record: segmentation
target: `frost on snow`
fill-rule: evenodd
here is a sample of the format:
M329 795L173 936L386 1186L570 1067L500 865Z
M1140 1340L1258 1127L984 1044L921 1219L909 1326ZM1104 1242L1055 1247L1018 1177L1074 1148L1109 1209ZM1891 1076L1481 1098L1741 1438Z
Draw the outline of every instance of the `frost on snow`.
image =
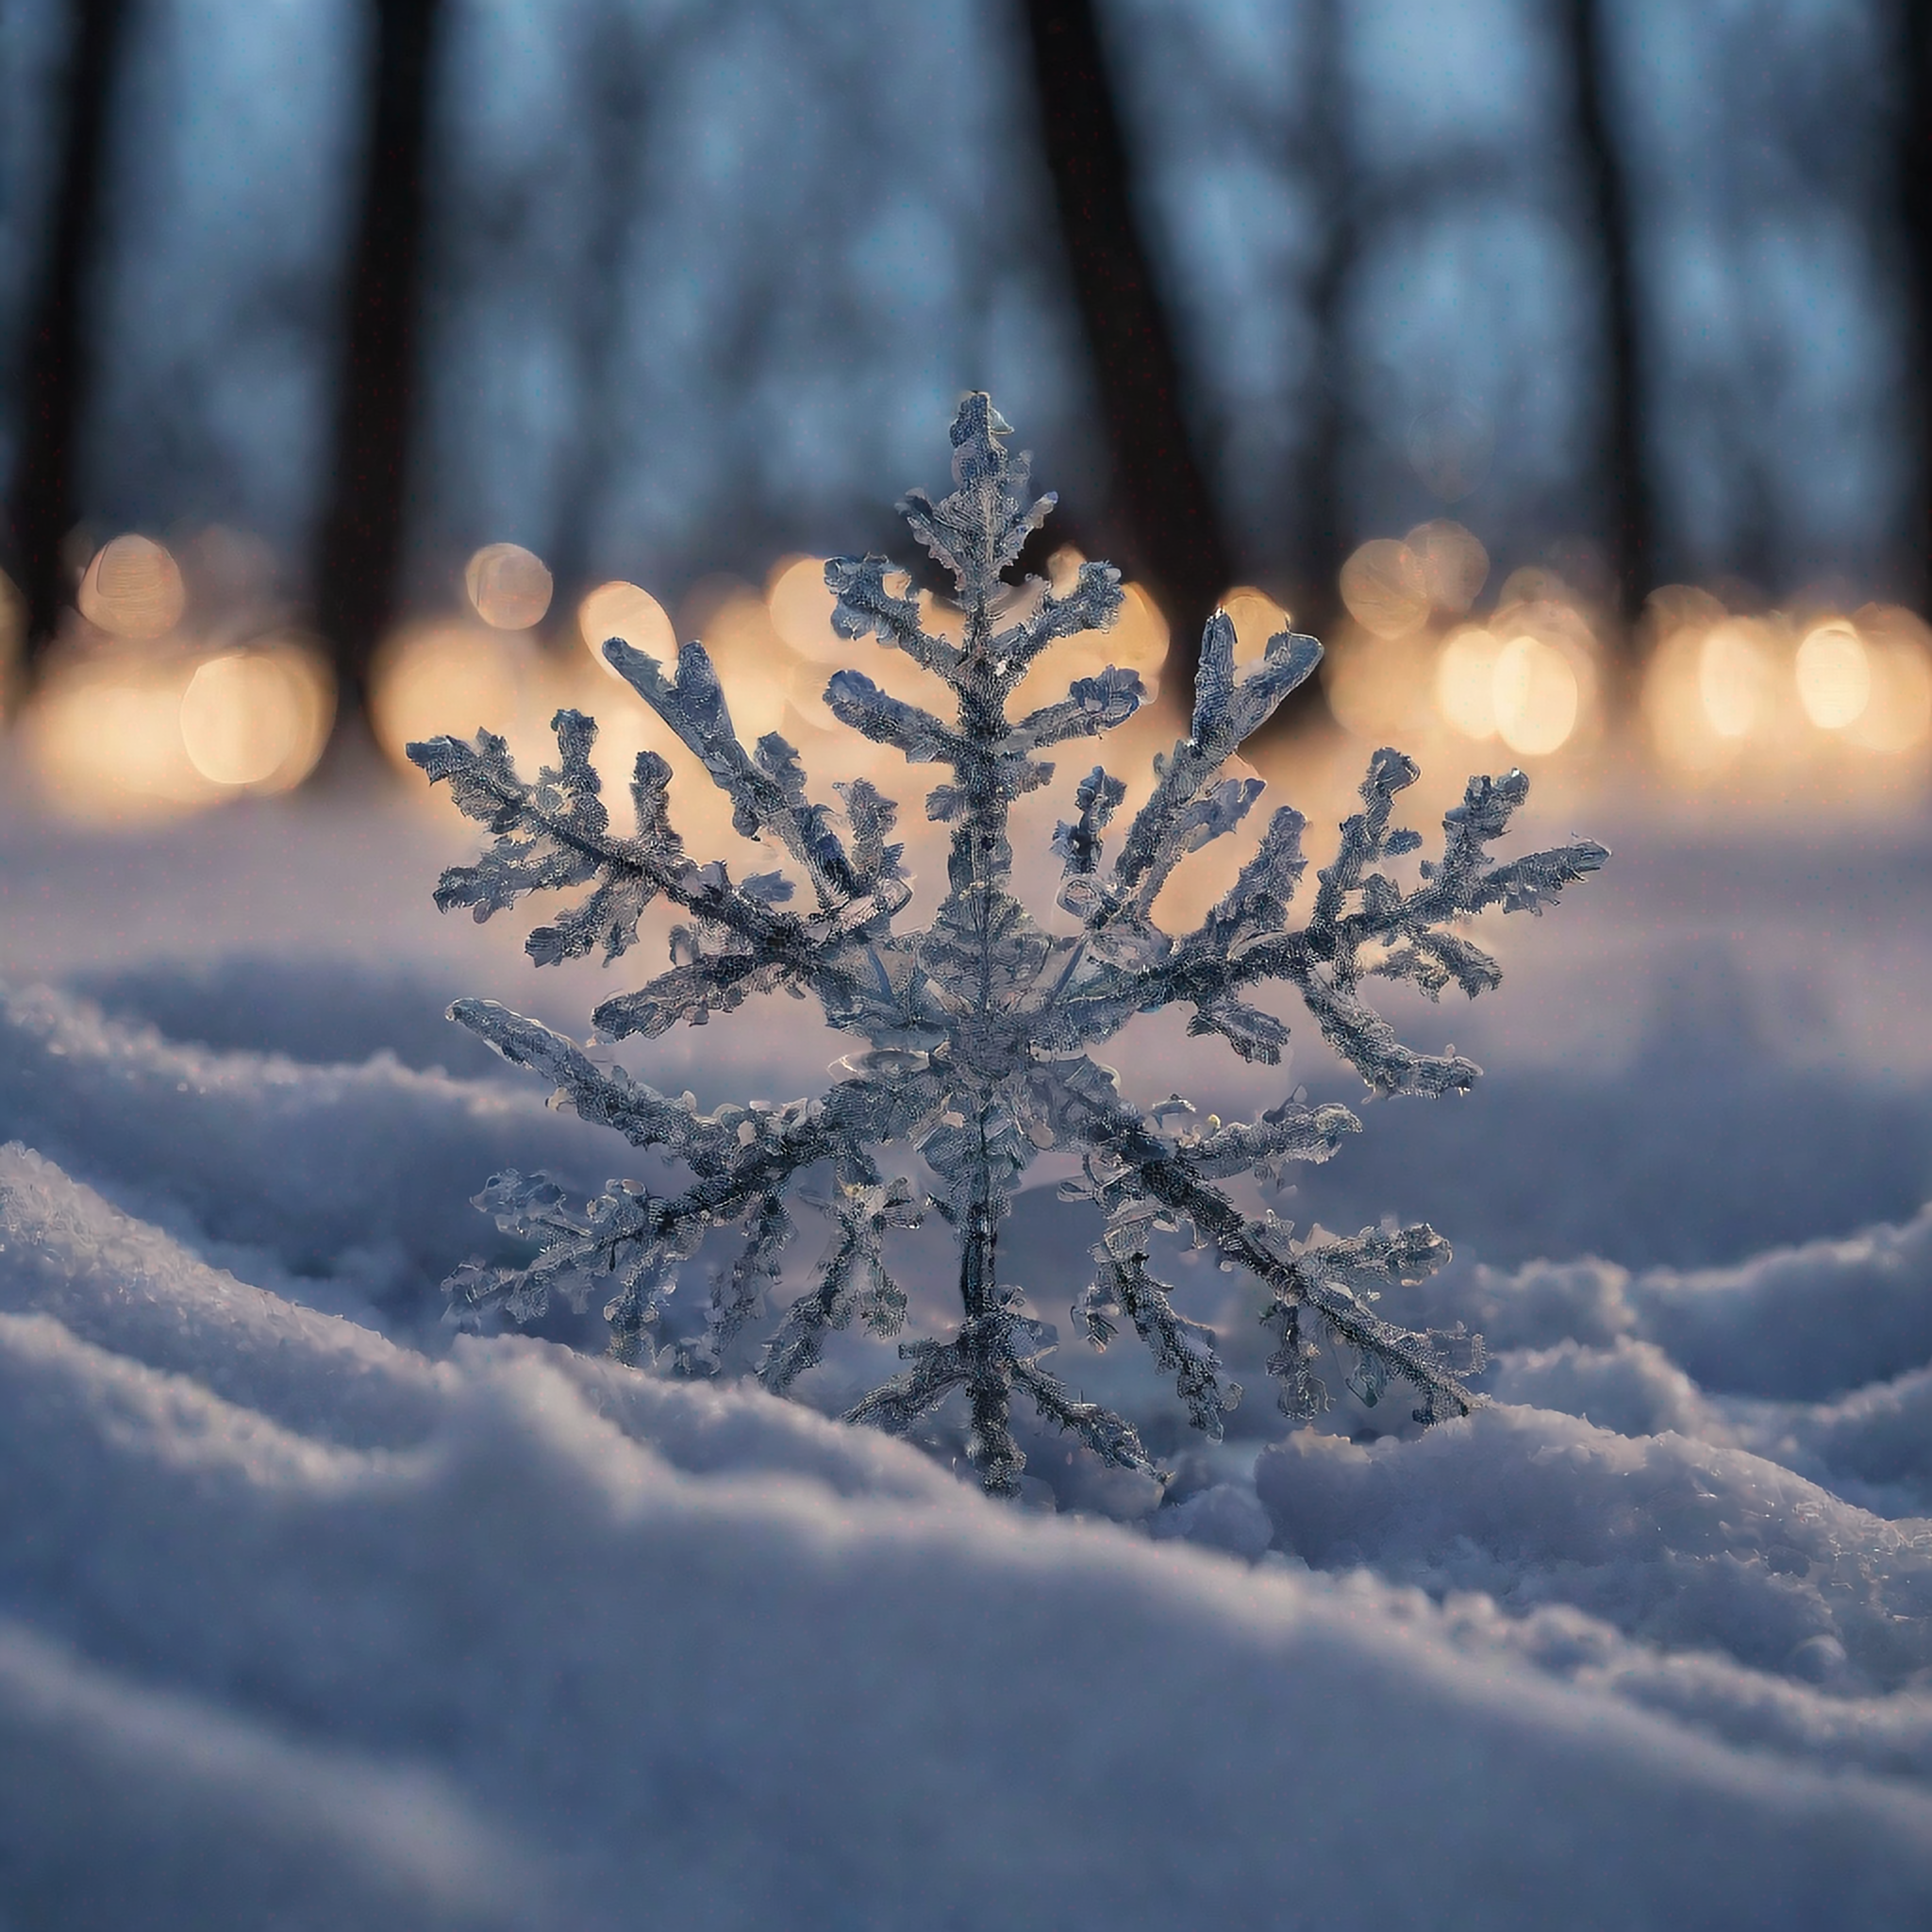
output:
M1302 814L1281 807L1233 887L1194 931L1172 935L1154 922L1154 904L1179 861L1243 822L1263 786L1222 768L1319 662L1317 641L1284 631L1238 676L1233 624L1218 612L1205 628L1190 736L1156 762L1156 785L1106 865L1103 846L1126 786L1095 764L1053 839L1077 937L1047 933L1010 891L1009 807L1054 776L1041 752L1123 724L1147 695L1135 673L1110 668L1017 721L1006 706L1037 657L1058 641L1111 625L1123 602L1118 571L1090 561L1064 595L1029 584L1024 616L1000 627L1006 572L1050 510L986 394L970 395L952 425L954 492L936 503L915 490L901 507L916 537L957 581L964 641L931 635L878 555L827 563L836 629L904 652L951 688L958 715L943 720L846 669L830 678L824 702L844 725L949 774L926 794L927 817L951 827L946 897L925 931L893 929L910 896L891 802L863 777L835 787L841 809L810 799L795 748L774 732L745 747L703 645L683 645L675 672L614 638L603 655L691 749L733 804L735 830L791 862L741 877L688 855L672 823L667 762L643 751L632 777L635 832L614 832L590 757L595 722L570 708L554 717L558 761L525 781L498 735L413 744L409 757L495 838L478 863L445 872L435 899L485 920L533 890L591 889L526 942L537 964L629 950L644 910L660 896L677 909L669 970L593 1013L600 1039L653 1038L778 989L817 1001L829 1024L862 1041L824 1093L785 1105L698 1108L595 1061L569 1039L491 1002L460 1000L451 1013L511 1061L545 1074L576 1113L685 1166L691 1185L664 1197L624 1180L584 1205L548 1175L497 1174L478 1202L541 1253L522 1269L467 1265L449 1283L454 1319L535 1319L558 1293L580 1308L599 1294L619 1360L650 1358L662 1298L713 1226L745 1230L737 1263L714 1281L704 1336L667 1351L684 1372L715 1373L778 1278L796 1188L814 1174L836 1233L813 1285L782 1314L757 1372L778 1393L820 1360L825 1334L858 1320L880 1338L901 1333L907 1302L886 1267L885 1236L936 1211L958 1241L960 1318L952 1335L900 1342L904 1371L857 1402L847 1418L902 1433L959 1391L970 1409L969 1451L989 1492L1015 1493L1024 1460L1008 1423L1016 1395L1108 1463L1153 1470L1129 1422L1075 1395L1043 1365L1058 1338L1000 1270L999 1229L1030 1162L1044 1148L1077 1154L1083 1177L1064 1187L1103 1212L1106 1230L1073 1319L1097 1347L1131 1323L1198 1427L1217 1439L1241 1391L1224 1376L1212 1332L1179 1314L1151 1266L1151 1231L1182 1231L1262 1285L1283 1409L1306 1418L1329 1400L1311 1367L1324 1340L1352 1358L1349 1386L1372 1404L1394 1379L1410 1386L1421 1423L1470 1411L1482 1342L1458 1330L1410 1332L1375 1311L1381 1289L1426 1279L1450 1255L1429 1225L1297 1241L1291 1222L1246 1213L1221 1183L1328 1158L1360 1124L1345 1108L1291 1097L1249 1123L1199 1119L1179 1097L1145 1110L1091 1055L1136 1015L1177 1004L1246 1060L1278 1064L1289 1029L1250 996L1285 980L1330 1043L1378 1093L1434 1096L1469 1088L1480 1072L1470 1060L1412 1051L1362 996L1367 977L1406 979L1432 997L1452 981L1472 998L1500 982L1496 963L1454 926L1491 907L1536 912L1607 856L1589 841L1500 863L1489 855L1528 791L1524 774L1473 778L1410 890L1382 868L1422 843L1391 812L1418 768L1395 750L1378 750L1301 924L1289 920L1304 869ZM895 1148L919 1156L926 1176L891 1172Z

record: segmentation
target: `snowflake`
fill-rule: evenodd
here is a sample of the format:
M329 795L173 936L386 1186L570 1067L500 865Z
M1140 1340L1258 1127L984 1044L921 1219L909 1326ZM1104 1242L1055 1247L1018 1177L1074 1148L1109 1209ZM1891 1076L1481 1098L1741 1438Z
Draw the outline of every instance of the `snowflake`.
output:
M927 930L894 930L910 896L892 804L863 777L835 787L841 809L810 799L795 749L776 733L742 745L703 645L682 646L675 675L617 638L603 652L729 795L739 834L785 852L793 868L733 876L688 856L669 816L669 765L649 750L636 759L632 835L614 832L590 757L596 724L575 709L555 715L558 761L525 783L497 735L412 744L408 756L495 838L479 863L445 872L435 903L486 919L532 891L591 888L526 944L538 965L632 947L641 913L660 897L676 909L669 970L594 1011L599 1039L652 1038L780 989L816 1001L829 1024L863 1042L817 1098L705 1111L596 1061L571 1040L493 1003L463 1000L451 1012L507 1058L555 1082L560 1102L688 1170L690 1184L663 1196L625 1181L580 1206L549 1175L498 1174L477 1203L541 1253L525 1267L465 1266L449 1282L453 1320L535 1319L558 1293L581 1310L601 1294L618 1359L652 1359L662 1298L713 1228L744 1229L736 1264L714 1275L703 1335L661 1351L681 1371L713 1373L778 1282L795 1188L816 1170L836 1233L810 1286L776 1321L756 1372L778 1394L822 1359L826 1334L858 1320L880 1338L901 1333L908 1299L886 1268L886 1236L937 1211L958 1242L959 1319L951 1336L901 1342L902 1372L857 1402L847 1419L904 1433L958 1391L971 1413L968 1450L989 1492L1015 1493L1024 1460L1009 1420L1017 1397L1108 1463L1158 1473L1127 1420L1074 1394L1043 1365L1057 1337L999 1273L999 1228L1030 1165L1044 1148L1076 1154L1081 1178L1062 1185L1105 1217L1094 1275L1072 1312L1096 1346L1131 1323L1197 1427L1217 1440L1241 1391L1225 1377L1212 1331L1182 1316L1150 1265L1153 1231L1181 1232L1261 1285L1284 1410L1307 1418L1328 1401L1311 1368L1323 1341L1353 1357L1349 1386L1373 1404L1393 1379L1412 1387L1421 1423L1469 1412L1480 1338L1407 1331L1374 1311L1381 1289L1423 1280L1450 1257L1428 1225L1295 1241L1291 1223L1244 1212L1223 1184L1243 1174L1279 1183L1285 1163L1325 1160L1360 1124L1345 1108L1291 1097L1250 1122L1205 1123L1178 1097L1148 1112L1091 1054L1135 1016L1177 1004L1244 1059L1278 1065L1289 1029L1248 996L1272 981L1290 985L1327 1041L1378 1093L1433 1095L1469 1089L1480 1071L1466 1058L1411 1051L1361 996L1365 976L1406 979L1432 997L1452 981L1472 998L1499 983L1497 964L1454 926L1491 907L1535 911L1607 856L1588 841L1497 864L1487 853L1528 791L1523 773L1474 779L1445 821L1443 852L1407 891L1380 868L1422 842L1391 814L1418 768L1397 751L1378 750L1302 924L1288 920L1305 867L1302 814L1280 808L1232 888L1191 933L1162 931L1152 909L1178 862L1243 822L1263 786L1222 769L1320 660L1315 640L1284 631L1238 676L1233 625L1218 612L1205 628L1190 736L1156 762L1153 793L1105 866L1103 841L1126 787L1096 764L1053 838L1077 937L1043 931L1011 891L1010 807L1053 776L1041 751L1121 725L1147 697L1136 673L1109 668L1017 721L1006 706L1037 657L1058 641L1110 625L1123 604L1118 571L1089 561L1063 595L1031 583L1018 607L1003 576L1056 501L1029 496L1028 465L987 395L970 395L953 422L955 491L937 503L916 491L900 507L917 538L956 580L964 638L933 636L882 556L827 563L837 632L902 652L950 687L958 715L941 719L846 669L830 677L824 702L845 726L951 775L927 794L927 816L951 827L946 895ZM926 1178L885 1173L890 1149L916 1152Z

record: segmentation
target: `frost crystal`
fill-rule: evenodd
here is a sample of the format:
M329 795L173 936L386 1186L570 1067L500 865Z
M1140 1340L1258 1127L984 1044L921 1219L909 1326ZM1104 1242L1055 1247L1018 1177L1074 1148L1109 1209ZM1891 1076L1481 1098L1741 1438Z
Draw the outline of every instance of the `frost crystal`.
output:
M1420 1422L1469 1411L1480 1339L1402 1329L1374 1309L1381 1289L1421 1281L1448 1260L1449 1247L1428 1225L1296 1242L1288 1223L1245 1213L1220 1183L1328 1158L1360 1124L1345 1108L1290 1098L1250 1122L1199 1124L1184 1100L1143 1109L1091 1055L1136 1015L1178 1003L1246 1060L1278 1064L1289 1029L1247 996L1271 981L1287 981L1331 1045L1380 1093L1438 1095L1472 1085L1475 1065L1408 1049L1361 995L1371 974L1476 995L1499 983L1496 963L1452 926L1491 906L1535 912L1607 856L1590 841L1494 864L1488 854L1528 790L1523 773L1473 779L1412 891L1381 868L1422 842L1391 816L1418 768L1394 750L1378 751L1302 924L1288 922L1304 870L1302 815L1282 807L1231 890L1191 933L1163 931L1152 908L1178 862L1242 823L1263 787L1221 770L1319 661L1314 639L1284 632L1239 676L1232 623L1218 612L1205 629L1190 736L1156 763L1157 784L1106 866L1103 847L1126 787L1096 764L1053 839L1077 937L1048 934L1010 892L1009 807L1053 776L1041 752L1122 724L1146 697L1136 674L1110 668L1017 721L1006 707L1036 657L1060 639L1110 626L1123 602L1117 570L1090 561L1065 594L1045 591L1002 628L1003 575L1050 510L987 395L971 395L953 423L955 491L937 503L914 491L901 507L917 538L957 581L964 641L931 635L878 555L827 563L838 633L904 652L951 688L958 715L941 719L845 669L829 679L826 705L850 728L950 774L927 793L927 816L951 827L946 896L928 930L893 929L909 898L891 803L862 777L837 787L841 810L809 799L795 748L775 733L743 745L703 645L684 644L675 673L614 638L603 654L696 756L732 803L737 832L784 854L792 869L733 876L687 855L669 820L666 762L647 750L635 762L633 834L614 832L589 755L596 725L574 709L556 714L558 762L525 782L496 735L412 744L410 758L495 838L479 863L444 874L435 901L488 918L533 890L591 889L527 943L538 964L631 948L642 912L661 896L676 909L669 971L595 1010L600 1038L654 1037L779 988L816 1000L830 1024L864 1042L819 1098L706 1112L594 1061L573 1041L496 1004L462 1000L451 1013L511 1061L542 1074L575 1111L684 1165L691 1183L662 1198L625 1181L579 1207L548 1176L496 1175L478 1203L541 1251L526 1268L464 1267L450 1282L453 1319L535 1318L558 1292L580 1308L601 1296L619 1359L652 1358L660 1300L714 1226L744 1229L737 1263L714 1276L704 1335L665 1351L678 1370L712 1374L777 1283L798 1183L815 1170L835 1234L813 1285L783 1313L757 1371L779 1393L820 1360L825 1332L859 1320L881 1338L900 1333L908 1301L886 1269L885 1236L936 1210L958 1240L960 1318L951 1336L901 1342L904 1371L858 1401L848 1418L904 1432L958 1391L970 1414L969 1451L989 1491L1014 1493L1024 1462L1009 1424L1015 1395L1112 1465L1153 1468L1127 1421L1076 1396L1042 1364L1057 1338L998 1270L999 1227L1029 1165L1043 1147L1078 1154L1082 1177L1062 1190L1093 1202L1106 1226L1073 1318L1097 1346L1131 1324L1198 1427L1216 1439L1241 1391L1224 1376L1212 1332L1180 1314L1152 1267L1151 1232L1182 1230L1261 1284L1284 1410L1307 1417L1328 1401L1310 1367L1325 1341L1353 1360L1348 1386L1371 1403L1395 1379L1414 1390ZM879 1157L895 1146L917 1153L924 1176L886 1174Z

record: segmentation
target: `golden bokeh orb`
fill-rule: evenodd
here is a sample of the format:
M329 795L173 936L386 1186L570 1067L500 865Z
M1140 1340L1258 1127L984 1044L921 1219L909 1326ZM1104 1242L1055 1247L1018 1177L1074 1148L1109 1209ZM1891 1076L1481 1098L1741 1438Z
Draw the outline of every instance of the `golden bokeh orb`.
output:
M1864 644L1850 623L1839 620L1817 625L1807 634L1797 649L1793 671L1800 701L1809 720L1822 729L1840 730L1856 722L1867 710L1873 692L1872 664Z
M76 601L82 616L102 631L125 640L142 641L162 637L177 624L185 608L186 592L181 572L166 546L131 532L115 538L92 555L82 576Z
M612 580L596 587L580 601L577 611L578 631L593 660L613 678L621 676L604 657L604 644L616 637L635 649L669 665L676 658L677 640L670 618L659 602L641 586L623 580Z
M465 590L475 614L493 628L512 630L529 629L541 622L550 608L554 587L551 572L534 553L514 543L501 542L485 546L473 554L465 569Z

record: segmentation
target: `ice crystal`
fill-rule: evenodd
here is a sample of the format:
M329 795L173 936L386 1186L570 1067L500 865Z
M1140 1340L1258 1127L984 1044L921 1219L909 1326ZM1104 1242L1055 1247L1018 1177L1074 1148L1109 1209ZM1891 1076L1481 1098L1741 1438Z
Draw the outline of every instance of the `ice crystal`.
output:
M927 793L927 816L951 827L946 895L927 930L894 930L910 895L890 802L864 777L836 787L841 809L810 799L795 748L775 733L743 745L704 646L684 644L674 673L615 638L603 655L690 748L733 804L735 830L790 860L742 878L688 855L670 820L667 763L647 750L635 761L633 833L614 831L589 756L596 725L575 709L556 714L557 763L525 781L496 735L412 744L410 758L495 837L480 862L444 873L435 901L488 918L534 890L591 889L527 942L538 964L631 948L643 911L660 897L676 909L669 970L594 1011L602 1041L655 1037L780 988L816 1001L830 1024L863 1042L817 1098L704 1111L597 1061L569 1039L495 1004L464 1000L451 1013L507 1058L554 1082L561 1103L687 1169L690 1184L662 1196L627 1181L579 1206L549 1176L496 1175L478 1202L541 1253L525 1268L465 1266L450 1282L453 1319L533 1319L559 1293L580 1308L601 1296L619 1359L652 1359L662 1297L714 1227L743 1228L736 1264L714 1274L703 1335L662 1351L683 1372L713 1374L776 1289L801 1183L814 1174L836 1234L812 1285L782 1313L756 1372L777 1393L820 1361L825 1334L858 1320L881 1338L900 1333L908 1300L886 1269L885 1237L937 1211L958 1241L959 1320L951 1335L901 1342L904 1371L862 1398L848 1417L903 1433L958 1392L970 1416L969 1451L987 1491L1014 1493L1024 1462L1009 1421L1016 1395L1109 1464L1153 1469L1128 1421L1076 1395L1043 1364L1057 1339L999 1269L999 1227L1032 1160L1046 1147L1078 1155L1081 1177L1062 1189L1095 1205L1106 1229L1073 1319L1095 1346L1131 1324L1197 1427L1217 1438L1241 1391L1225 1376L1212 1331L1180 1314L1153 1267L1152 1232L1181 1230L1260 1284L1284 1410L1306 1418L1329 1399L1311 1369L1325 1341L1352 1361L1347 1383L1367 1403L1401 1380L1424 1423L1470 1410L1479 1338L1407 1331L1375 1310L1382 1290L1424 1279L1450 1256L1429 1226L1295 1241L1291 1224L1244 1211L1221 1183L1328 1158L1360 1124L1345 1108L1290 1097L1251 1122L1200 1122L1185 1100L1143 1108L1091 1054L1137 1014L1178 1004L1246 1060L1278 1064L1289 1029L1248 996L1272 981L1290 985L1329 1043L1381 1094L1438 1095L1470 1087L1480 1071L1466 1058L1412 1051L1362 996L1372 974L1475 996L1499 983L1497 964L1455 926L1491 906L1536 912L1607 856L1589 841L1497 863L1489 854L1528 790L1522 772L1474 779L1444 822L1444 849L1406 891L1382 867L1422 842L1391 818L1418 768L1398 751L1378 750L1302 924L1288 917L1305 869L1302 814L1280 808L1232 888L1192 932L1163 931L1153 908L1178 862L1243 822L1262 784L1221 774L1229 758L1317 665L1320 644L1284 630L1243 676L1224 613L1206 625L1190 735L1157 761L1154 790L1105 865L1107 833L1127 788L1097 764L1078 783L1053 842L1076 935L1048 933L1010 891L1009 808L1053 777L1042 751L1124 724L1146 698L1136 673L1110 668L1016 721L1006 707L1037 657L1059 640L1110 626L1123 604L1118 571L1088 561L1070 587L1013 600L1004 575L1050 510L987 395L970 395L952 425L954 491L937 502L914 491L900 507L917 538L956 580L964 639L933 635L880 555L828 562L837 632L903 652L951 688L958 713L942 719L846 669L830 677L824 702L849 728L949 775ZM888 1174L889 1150L917 1155L919 1174Z

